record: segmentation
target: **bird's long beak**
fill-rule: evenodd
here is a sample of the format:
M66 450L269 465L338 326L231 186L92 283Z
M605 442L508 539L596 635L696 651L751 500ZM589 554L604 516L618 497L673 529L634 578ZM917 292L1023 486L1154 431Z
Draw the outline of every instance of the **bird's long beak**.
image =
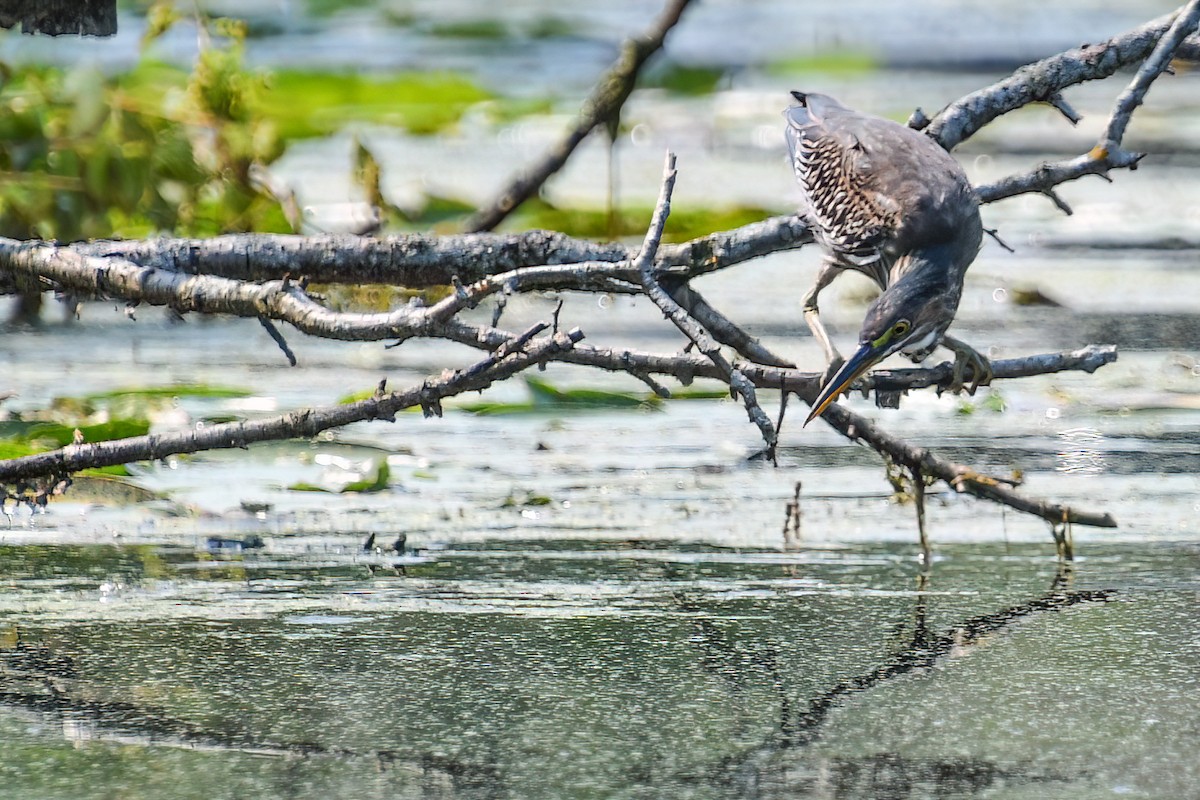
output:
M869 342L861 345L858 350L825 385L812 405L810 413L805 421L804 426L821 415L830 404L850 385L860 376L882 359L886 348Z

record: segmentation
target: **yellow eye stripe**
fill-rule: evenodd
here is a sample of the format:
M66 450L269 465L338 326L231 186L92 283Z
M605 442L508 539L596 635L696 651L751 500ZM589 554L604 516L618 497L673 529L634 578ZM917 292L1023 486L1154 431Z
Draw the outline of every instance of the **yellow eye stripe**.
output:
M902 320L889 329L877 339L871 342L872 346L877 348L885 346L894 336L901 336L908 332L911 324L906 321Z

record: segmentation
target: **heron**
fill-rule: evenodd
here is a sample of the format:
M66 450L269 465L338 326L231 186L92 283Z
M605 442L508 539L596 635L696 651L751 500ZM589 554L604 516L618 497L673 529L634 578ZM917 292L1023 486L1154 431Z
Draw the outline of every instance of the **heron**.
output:
M850 109L826 95L792 91L797 104L785 111L787 140L802 199L801 210L825 255L813 286L803 298L804 319L825 352L827 367L820 392L804 425L814 420L867 370L897 351L920 363L941 344L956 354L951 390L962 391L970 370L969 393L990 382L993 372L986 358L962 341L947 335L960 301L966 271L979 251L983 233L978 197L958 162L929 137L902 124ZM848 360L841 358L819 318L818 294L844 270L857 270L873 280L883 292L867 310L860 332L858 348Z

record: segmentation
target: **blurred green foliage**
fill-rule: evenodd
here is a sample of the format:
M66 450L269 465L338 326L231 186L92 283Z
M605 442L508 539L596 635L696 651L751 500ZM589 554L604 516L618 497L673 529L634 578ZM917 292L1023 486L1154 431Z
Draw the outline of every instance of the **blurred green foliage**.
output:
M268 78L269 90L262 97L262 112L274 122L285 139L327 135L343 128L349 120L396 125L418 135L439 132L458 122L468 108L493 96L465 77L452 73L403 73L385 78L347 73L324 73L281 69Z
M146 59L127 75L113 78L86 67L69 70L34 65L15 69L0 64L0 236L70 240L110 236L141 237L160 230L198 237L226 232L291 230L277 200L257 187L252 167L272 163L284 149L275 126L261 115L262 80L244 68L244 25L228 20L208 21L202 37L206 42L190 74ZM149 17L147 42L168 29L176 18L166 5L153 8Z
M714 92L726 75L726 70L718 68L705 66L691 66L670 62L650 71L643 82L643 86L663 89L678 94L694 96L708 95Z
M767 68L768 74L778 77L796 78L814 75L832 76L845 78L858 77L872 73L880 68L879 60L869 53L853 50L830 50L779 61L769 64Z

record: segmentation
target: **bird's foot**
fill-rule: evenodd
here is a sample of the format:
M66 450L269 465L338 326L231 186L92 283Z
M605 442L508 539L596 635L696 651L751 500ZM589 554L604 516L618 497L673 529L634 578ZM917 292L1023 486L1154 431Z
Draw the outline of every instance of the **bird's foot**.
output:
M968 395L973 396L980 385L989 385L995 374L988 359L973 348L957 340L950 340L948 336L944 342L956 355L950 383L945 389L954 394L959 394L965 389Z

